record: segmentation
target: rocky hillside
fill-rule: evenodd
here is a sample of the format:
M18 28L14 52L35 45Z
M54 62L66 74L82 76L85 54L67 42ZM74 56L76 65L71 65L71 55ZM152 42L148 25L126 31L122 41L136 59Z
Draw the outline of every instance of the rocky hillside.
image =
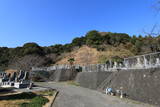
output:
M55 64L69 64L69 63L68 59L72 57L75 59L74 64L85 65L90 64L105 63L105 61L113 58L117 56L117 57L122 58L128 57L129 56L133 56L134 54L128 50L126 49L117 48L113 47L105 51L99 51L95 48L92 48L85 45L86 46L83 46L78 49L73 50L72 52L68 53L60 60Z
M66 54L65 57L58 61L56 64L69 64L68 59L72 57L75 59L74 64L86 65L87 64L94 64L98 63L98 59L100 55L100 52L95 49L96 48L91 48L87 46L82 46L81 48L77 49L75 49L71 52Z

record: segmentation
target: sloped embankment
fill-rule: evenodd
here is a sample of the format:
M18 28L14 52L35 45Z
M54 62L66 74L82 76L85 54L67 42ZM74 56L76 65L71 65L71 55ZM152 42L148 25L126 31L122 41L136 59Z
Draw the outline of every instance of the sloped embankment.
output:
M152 69L144 70L146 69L138 70L134 70L122 71L116 72L112 74L105 80L102 83L98 88L101 90L103 90L107 87L111 87L115 90L120 89L120 87L123 87L123 91L128 95L128 97L134 100L142 101L143 102L152 104L156 105L160 105L160 69L156 68L158 69Z

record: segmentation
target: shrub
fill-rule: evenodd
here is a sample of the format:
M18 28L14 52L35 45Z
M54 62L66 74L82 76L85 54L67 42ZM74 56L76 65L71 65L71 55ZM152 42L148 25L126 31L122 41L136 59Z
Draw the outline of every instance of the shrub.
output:
M31 99L36 97L36 94L35 94L31 92L22 92L24 93L12 95L8 96L8 99L11 100L24 99Z
M43 49L37 44L35 43L26 43L25 45L24 43L23 50L23 55L36 54L40 55L44 55Z
M30 101L32 102L26 103L24 103L20 104L20 107L41 107L47 103L48 102L50 101L46 98L41 96L38 96L34 98Z
M75 46L79 46L79 47L85 44L86 40L86 38L84 37L76 37L78 38L74 38L72 41L72 45Z

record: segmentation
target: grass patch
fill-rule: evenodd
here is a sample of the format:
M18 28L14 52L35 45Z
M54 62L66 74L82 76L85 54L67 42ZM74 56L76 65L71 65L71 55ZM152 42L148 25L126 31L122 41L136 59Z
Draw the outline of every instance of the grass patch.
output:
M55 92L54 90L49 90L45 91L41 91L37 93L37 94L45 96L53 96Z
M31 99L31 101L27 103L25 102L20 104L20 107L41 107L47 103L48 102L50 101L46 98L42 96L36 96L35 98Z
M31 99L37 96L35 93L29 92L24 92L22 93L14 94L8 95L0 96L0 100L16 100L27 99Z
M35 95L37 94L35 94L31 92L25 92L23 93L9 96L10 98L8 99L12 100L23 99L31 99L37 96Z
M80 86L77 82L73 81L68 81L67 84L76 86Z

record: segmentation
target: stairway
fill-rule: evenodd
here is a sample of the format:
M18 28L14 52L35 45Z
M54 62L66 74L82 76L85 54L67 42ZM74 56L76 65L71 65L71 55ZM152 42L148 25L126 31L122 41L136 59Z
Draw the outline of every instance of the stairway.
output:
M104 92L105 88L107 88L107 86L109 86L111 82L115 77L116 79L117 73L118 72L114 72L107 78L98 86L97 90L101 92Z

